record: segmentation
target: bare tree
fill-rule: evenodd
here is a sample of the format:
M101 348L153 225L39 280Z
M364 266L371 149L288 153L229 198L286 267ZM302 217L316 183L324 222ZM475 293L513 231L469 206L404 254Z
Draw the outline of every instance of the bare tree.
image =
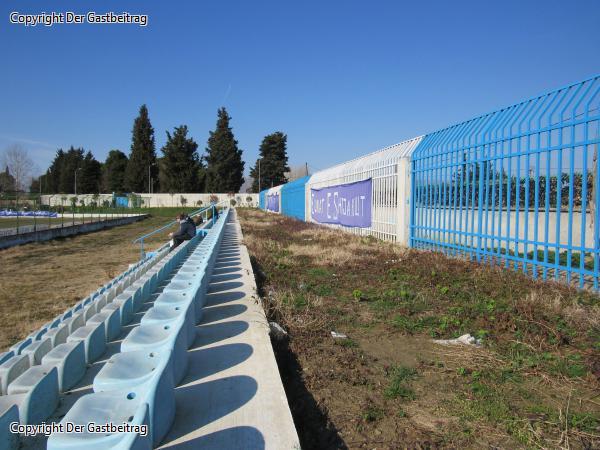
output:
M34 163L25 149L21 146L17 144L13 144L4 150L1 160L1 167L8 167L10 173L15 179L15 190L25 190L30 185L32 173L34 169Z

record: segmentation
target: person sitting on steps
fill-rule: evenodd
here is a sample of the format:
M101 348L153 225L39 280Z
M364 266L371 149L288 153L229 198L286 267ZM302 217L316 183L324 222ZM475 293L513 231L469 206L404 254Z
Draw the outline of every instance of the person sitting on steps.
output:
M170 233L169 236L172 240L171 242L170 251L174 249L182 243L183 241L192 239L196 234L196 227L192 219L185 214L181 213L176 216L176 220L179 222L180 226L178 231L174 233Z

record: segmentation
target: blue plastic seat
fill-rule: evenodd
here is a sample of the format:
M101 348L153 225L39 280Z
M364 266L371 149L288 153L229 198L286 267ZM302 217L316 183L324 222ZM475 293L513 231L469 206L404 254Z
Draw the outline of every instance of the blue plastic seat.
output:
M28 355L15 355L0 365L0 386L2 395L7 395L8 391L8 387L13 381L30 367L30 360Z
M15 422L19 422L19 415L18 406L13 402L8 399L5 402L0 396L0 450L16 450L19 445L19 434L10 432L10 425Z
M90 304L86 306L85 306L83 310L84 322L87 323L89 319L97 313L97 304L98 303L94 302Z
M8 351L1 354L0 355L0 364L4 363L6 361L14 356L14 351Z
M25 348L30 345L33 341L34 340L30 337L27 338L13 345L10 349L10 350L14 351L15 354L19 355L22 351Z
M112 302L106 305L103 309L103 311L110 310L119 310L121 326L124 326L131 322L133 315L133 300L131 296L123 295L125 296L115 298Z
M149 425L148 408L147 403L136 397L134 393L123 391L111 391L94 393L83 396L74 404L60 422L64 425L68 422L85 427L90 423L103 424L109 423L118 424L128 422L132 425ZM152 442L150 434L143 436L137 433L89 433L52 433L48 439L47 444L47 450L79 450L84 448L88 450L126 450L130 449L141 450L152 450Z
M60 344L65 343L67 338L70 333L69 327L69 323L61 322L56 328L52 328L45 333L44 337L50 339L53 347L55 347Z
M138 312L141 308L144 300L143 293L143 286L141 287L132 284L125 289L121 295L127 295L132 297L132 303L133 313Z
M62 322L63 324L68 326L69 334L72 334L76 330L81 327L85 325L85 317L83 311L79 311L77 312L73 312L73 315Z
M148 403L149 421L151 428L153 445L157 446L171 427L175 414L175 388L172 375L171 360L170 352L161 352L133 351L113 355L95 377L93 385L94 392L113 391L123 391L135 393L136 397Z
M67 338L67 342L76 342L83 341L87 363L90 364L97 360L106 350L106 337L104 324L100 323L101 324L87 325L78 329Z
M120 315L120 311L117 309L105 308L88 320L87 325L94 325L103 324L105 328L105 335L107 342L117 339L121 333L122 329Z
M50 417L57 407L59 402L59 394L57 369L53 367L39 366L35 366L30 368L22 374L9 385L8 390L8 395L18 399L20 423L25 424L36 424L41 422Z
M23 350L22 354L29 357L31 366L41 364L42 357L45 355L52 349L52 342L50 338L47 337L40 340L34 342L29 346Z
M141 325L133 329L122 342L121 347L121 352L140 351L163 353L171 351L173 379L177 386L185 375L187 371L188 365L187 340L188 336L182 320L179 324L168 324L164 325L160 324Z
M86 369L86 359L84 343L82 340L78 342L70 342L58 345L42 358L42 365L52 367L56 367L58 378L59 392L66 392L78 383L84 376Z
M155 305L147 311L141 320L141 325L160 324L158 325L176 324L183 320L184 322L183 326L187 335L187 349L193 344L196 336L195 319L195 311L192 305L185 304L179 305L168 305L163 303L155 304Z
M102 294L103 295L99 295L95 300L97 309L97 312L101 311L102 309L108 302L106 295Z
M172 281L163 289L163 293L174 293L179 294L193 302L196 298L196 295L200 287L201 282L183 281Z

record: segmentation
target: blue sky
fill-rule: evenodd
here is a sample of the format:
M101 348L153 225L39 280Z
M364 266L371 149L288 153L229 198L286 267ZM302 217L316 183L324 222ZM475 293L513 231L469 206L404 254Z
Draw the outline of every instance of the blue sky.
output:
M40 169L46 169L58 147L81 146L92 151L102 161L113 147L129 152L132 124L141 103L147 103L156 134L157 152L165 141L165 131L184 123L203 150L209 131L215 127L217 107L226 106L233 118L232 124L248 169L255 162L263 135L279 130L288 134L288 149L291 165L309 164L311 168L320 169L400 141L435 130L600 72L600 0L493 1L216 1L49 1L3 0L0 5L0 149L17 142L30 151ZM63 25L29 28L8 23L11 10L24 13L110 11L149 14L149 24L145 29L134 25Z

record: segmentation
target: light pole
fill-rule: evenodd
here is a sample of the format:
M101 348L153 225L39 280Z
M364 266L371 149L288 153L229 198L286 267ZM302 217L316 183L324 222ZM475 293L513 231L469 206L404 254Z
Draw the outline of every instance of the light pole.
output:
M77 172L82 169L81 168L77 168L74 172L74 193L76 197L77 195Z
M148 167L148 192L150 195L151 191L151 167L156 165L156 163L151 163Z
M259 157L258 162L258 176L259 180L258 181L259 193L260 195L261 189L261 160Z

